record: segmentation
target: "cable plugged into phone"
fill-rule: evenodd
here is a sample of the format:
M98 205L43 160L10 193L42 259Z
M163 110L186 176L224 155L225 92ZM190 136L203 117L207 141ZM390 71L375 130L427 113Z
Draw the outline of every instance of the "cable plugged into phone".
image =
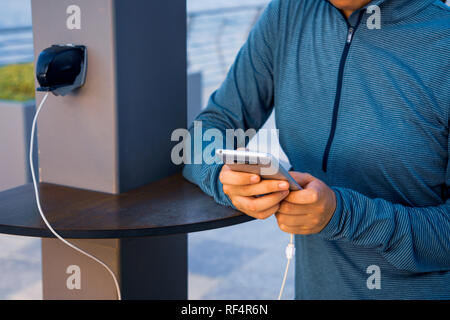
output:
M234 150L218 149L214 152L217 159L228 166L234 171L250 173L258 175L263 179L276 180L286 180L289 184L289 189L292 191L297 191L303 189L294 178L290 175L288 171L281 166L279 160L268 153L264 153L245 150ZM290 264L291 261L295 254L294 237L292 233L290 236L290 241L285 250L287 261L287 263L282 282L281 288L279 293L278 300L281 300L285 285Z
M34 140L38 117L51 91L56 96L60 95L64 96L83 86L85 82L87 63L87 51L85 46L70 45L54 45L44 50L39 56L36 67L36 76L40 86L37 90L47 92L41 101L33 119L31 132L29 156L29 160L32 178L38 210L43 221L54 236L71 248L95 261L108 271L112 278L116 288L118 300L121 300L121 293L118 281L113 271L102 261L66 240L57 232L54 229L48 221L43 211L41 204L38 185L35 173L33 160Z

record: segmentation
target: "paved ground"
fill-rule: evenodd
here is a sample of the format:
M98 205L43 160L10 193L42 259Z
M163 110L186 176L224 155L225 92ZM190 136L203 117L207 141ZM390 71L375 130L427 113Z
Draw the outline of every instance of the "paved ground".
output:
M284 249L289 240L289 236L278 230L274 217L264 221L254 221L241 225L203 232L194 233L189 236L189 299L276 299L278 294L285 266ZM40 243L39 239L0 235L0 299L42 299ZM287 281L284 298L293 299L293 264Z

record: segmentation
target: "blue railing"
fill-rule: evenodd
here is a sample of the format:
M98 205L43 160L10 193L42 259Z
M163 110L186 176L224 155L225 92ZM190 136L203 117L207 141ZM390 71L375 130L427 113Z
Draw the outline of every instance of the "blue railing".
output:
M188 64L190 72L201 71L203 76L203 84L204 88L215 87L223 80L239 49L246 39L251 28L254 24L265 6L263 5L252 5L250 6L244 6L205 10L188 13L188 22L187 26L188 34Z

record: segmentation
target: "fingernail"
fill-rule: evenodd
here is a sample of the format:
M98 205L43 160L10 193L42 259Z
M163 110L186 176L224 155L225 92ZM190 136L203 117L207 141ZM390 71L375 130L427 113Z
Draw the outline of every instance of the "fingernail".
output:
M250 181L255 183L258 182L259 182L259 176L252 176L250 179Z
M278 187L281 189L289 188L287 187L289 186L288 183L284 182L282 182L278 184Z

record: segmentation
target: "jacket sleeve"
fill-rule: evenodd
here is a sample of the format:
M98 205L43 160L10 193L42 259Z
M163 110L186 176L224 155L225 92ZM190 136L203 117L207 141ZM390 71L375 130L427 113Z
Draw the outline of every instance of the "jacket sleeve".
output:
M318 235L329 240L349 241L357 245L376 249L388 261L398 269L413 272L419 272L450 271L450 200L449 196L450 186L450 159L447 166L445 194L442 204L434 207L410 207L391 203L382 199L371 199L359 193L349 189L337 187L333 188L336 194L337 206L335 213L328 225Z
M211 95L206 108L195 120L201 122L202 132L211 129L219 130L222 134L224 148L226 145L226 129L257 130L263 125L271 113L273 106L274 85L273 78L273 65L279 16L279 8L280 0L270 2L251 31L245 43L238 54L222 85ZM223 193L222 186L218 178L222 165L201 163L193 161L189 164L185 164L183 171L185 178L196 184L207 194L214 197L217 202L226 205L232 205L227 196ZM190 130L191 150L191 159L199 158L205 147L206 143L195 137L194 128L191 124ZM200 142L201 148L197 147Z

